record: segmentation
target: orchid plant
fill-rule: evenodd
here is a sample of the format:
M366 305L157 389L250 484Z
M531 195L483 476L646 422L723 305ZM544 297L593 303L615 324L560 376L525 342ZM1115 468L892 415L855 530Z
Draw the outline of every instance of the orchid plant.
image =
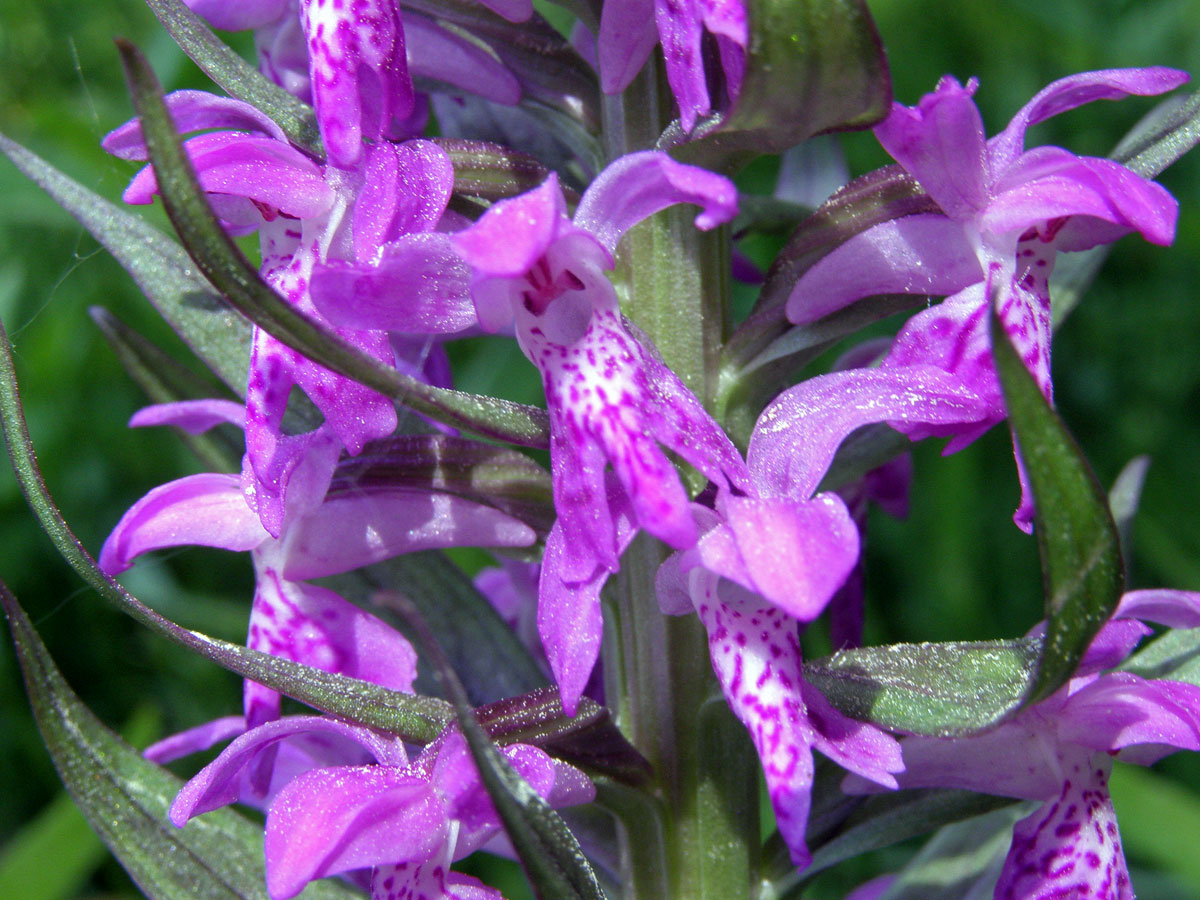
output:
M147 0L172 37L223 91L163 90L139 48L117 41L136 115L107 133L102 150L136 164L121 203L96 195L2 135L0 150L96 235L215 378L212 389L173 375L166 354L103 311L96 320L151 401L129 424L176 428L210 470L147 488L93 556L68 529L36 467L7 338L0 330L0 411L16 477L42 527L91 588L150 628L244 678L242 709L132 750L72 694L14 595L0 591L38 724L66 787L147 897L503 900L500 888L455 866L478 851L517 859L539 898L715 900L825 897L818 873L879 848L934 833L923 851L851 892L854 900L928 898L935 869L941 898L1133 898L1108 782L1115 760L1146 766L1175 751L1200 751L1200 593L1125 589L1122 538L1137 491L1104 492L1053 406L1052 333L1109 244L1129 234L1161 247L1174 240L1179 203L1152 178L1200 141L1200 105L1183 71L1154 66L1068 74L1041 89L991 138L973 97L988 86L947 75L913 106L892 98L887 61L866 5L842 0L565 0L559 8L517 0ZM1035 535L1045 578L1045 617L1022 637L985 641L871 645L863 568L870 505L902 517L914 477L907 448L937 438L954 454L1003 422L1014 438L1016 526ZM243 646L171 622L114 580L147 553L194 544L250 556L255 578ZM1029 128L1088 103L1138 96L1167 98L1108 159L1032 143ZM467 340L515 347L543 391L539 405L460 390L458 363ZM800 183L829 176L810 142L826 132L869 129L896 163L860 176L803 210ZM783 155L774 197L740 191L739 174L754 158ZM792 230L764 273L743 248L782 216ZM210 29L252 32L256 59L238 57ZM162 204L178 240L155 229L127 205ZM747 316L733 314L733 281L758 296ZM460 548L483 548L490 563L467 571ZM921 306L886 337L877 323ZM955 853L968 840L989 852Z

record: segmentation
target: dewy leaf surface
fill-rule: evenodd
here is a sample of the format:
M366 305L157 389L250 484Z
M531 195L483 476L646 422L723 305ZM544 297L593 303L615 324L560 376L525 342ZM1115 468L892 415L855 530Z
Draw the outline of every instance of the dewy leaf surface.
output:
M1039 642L1033 640L900 644L845 650L804 665L805 677L843 713L894 731L939 737L973 733L996 723L1017 708L1028 687L1038 659Z
M92 826L151 900L266 900L261 828L230 809L217 810L179 830L167 820L167 810L183 783L175 776L147 760L94 717L67 685L15 597L0 582L0 598L11 632L33 710L44 740L62 780ZM341 900L358 895L338 882L320 882L301 895L308 900Z
M549 444L548 419L544 411L503 400L437 388L376 361L325 330L281 298L263 280L220 225L201 190L167 112L159 84L143 55L128 42L118 41L132 96L139 116L165 208L184 245L203 273L234 307L285 344L325 367L399 400L416 411L448 424L512 443L543 448Z
M1031 703L1049 696L1070 678L1095 635L1115 610L1123 590L1124 578L1118 533L1104 492L1068 430L1046 400L1005 334L994 309L990 315L993 353L1017 447L1028 476L1036 508L1035 528L1042 565L1047 625L1037 676L1025 701Z
M24 173L81 223L123 266L156 309L205 364L238 396L244 395L251 340L251 324L231 308L203 276L181 246L148 223L79 184L25 148L0 134L0 150Z

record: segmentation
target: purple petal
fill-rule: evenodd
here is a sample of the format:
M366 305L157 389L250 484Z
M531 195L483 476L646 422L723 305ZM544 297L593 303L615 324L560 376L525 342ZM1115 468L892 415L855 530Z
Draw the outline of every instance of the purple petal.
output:
M1143 679L1130 673L1118 672L1101 676L1070 696L1058 717L1060 739L1096 750L1114 752L1133 745L1150 744L1179 749L1200 750L1200 687L1185 683Z
M1200 592L1159 589L1133 591L1124 593L1113 618L1131 618L1152 622L1174 628L1189 628L1200 627Z
M393 0L359 0L353 4L300 0L300 12L308 42L313 100L324 143L332 163L345 168L354 166L363 154L363 141L376 139L388 133L394 120L406 119L414 107L414 91L407 69L404 38L398 3Z
M875 128L875 135L883 146L921 185L950 218L960 222L968 221L985 208L989 200L987 147L981 117L972 97L978 84L972 79L965 88L952 76L944 76L934 92L924 96L916 107L906 107L896 102L888 119Z
M816 490L843 439L857 427L881 421L950 425L975 421L983 414L979 397L964 387L959 379L930 366L914 366L903 369L854 370L818 376L784 392L762 412L751 439L748 456L750 470L765 493L806 500Z
M941 215L917 214L882 223L852 237L805 272L793 287L787 301L786 313L790 321L799 324L815 321L836 311L863 297L888 293L949 295L983 279L983 270L960 224Z
M238 715L219 718L168 737L148 746L143 752L143 757L153 762L163 765L185 756L211 748L217 744L243 734L246 729L244 716Z
M208 399L163 403L142 408L131 417L128 427L144 427L166 425L177 427L190 434L197 435L221 424L231 424L243 429L245 418L245 408L243 404L227 400Z
M629 85L646 62L658 40L653 0L607 0L602 9L596 49L603 93L611 94L620 93Z
M804 682L801 686L803 699L809 720L814 730L812 746L846 770L884 787L895 790L899 785L896 776L904 771L901 745L893 736L870 724L857 721L842 714L811 684Z
M1163 67L1149 67L1134 69L1115 69L1081 73L1055 81L1039 92L1015 115L1005 130L989 142L989 153L994 171L1007 166L1023 149L1026 129L1046 119L1084 104L1100 100L1119 100L1131 95L1157 95L1172 90L1189 80L1187 72Z
M514 198L494 203L474 225L452 236L454 248L472 268L485 275L512 278L524 276L538 261L569 224L566 220L566 205L556 176L553 172L540 187Z
M469 92L486 100L508 106L515 105L521 99L522 91L519 80L503 63L471 41L441 27L408 9L405 21L409 67L412 77L433 79ZM531 8L530 0L504 0L515 9L521 7Z
M361 679L394 690L411 694L416 673L416 652L400 632L326 588L287 580L272 568L264 567L259 576L250 622L247 646L326 671ZM248 709L247 720L255 718Z
M310 289L313 304L334 325L353 329L390 330L421 334L440 334L457 332L477 324L476 314L470 291L470 272L452 246L450 237L441 233L406 234L385 246L377 264L363 265L335 261L314 266Z
M474 877L449 870L449 857L445 854L422 863L406 863L376 866L371 873L371 900L505 900L499 890L486 885Z
M341 573L410 552L455 546L530 546L538 536L529 526L495 508L449 494L417 489L361 490L331 495L315 511L287 530L282 547L286 560L283 573L290 579L301 580Z
M811 622L823 611L834 593L843 583L858 559L859 545L858 530L840 498L827 492L810 501L774 500L729 496L721 501L719 508L725 515L752 582L749 586L776 606L803 623Z
M1024 154L995 186L995 194L980 222L981 230L990 234L1021 233L1032 227L1042 231L1046 222L1055 227L1055 220L1069 216L1098 221L1106 226L1097 235L1096 243L1114 240L1114 226L1121 231L1138 231L1150 242L1166 246L1173 240L1179 204L1165 189L1111 160L1078 157L1054 147L1041 147ZM1086 234L1077 223L1071 245L1060 249L1087 249L1094 244L1085 240ZM1052 238L1055 232L1049 231L1044 239Z
M206 129L219 129L243 132L256 131L280 141L286 141L286 135L273 120L246 102L197 90L179 90L167 94L163 98L178 133L183 134ZM107 134L100 144L107 152L122 159L144 161L149 158L139 119L135 118Z
M272 22L282 16L287 9L287 0L185 0L186 5L217 29L234 31L259 28Z
M643 151L622 156L609 165L592 183L582 197L573 221L575 225L591 233L610 254L614 253L621 236L637 223L659 211L677 203L691 203L704 208L694 221L697 229L708 230L729 221L737 214L737 190L731 181L712 172L676 162L665 153L657 151Z
M210 546L236 551L251 551L270 537L246 503L237 476L222 474L199 474L179 479L153 489L127 511L105 542L99 557L99 566L108 574L115 575L128 569L136 557L148 551L184 545Z
M1092 766L1084 758L1076 761L1066 771L1067 779L1056 797L1014 826L1013 841L995 892L995 900L1060 900L1064 898L1085 898L1097 900L1135 900L1117 828L1116 816L1107 787L1110 762Z
M711 109L701 48L704 31L702 26L700 4L695 0L655 0L655 18L664 56L667 79L679 107L681 128L686 133L691 131L698 117L704 115Z
M299 776L280 792L267 815L265 846L268 891L274 900L287 900L300 892L309 881L341 872L383 864L424 861L439 851L448 837L445 805L428 783L404 770L386 766L322 768Z
M239 780L243 771L261 751L282 740L299 734L322 733L367 749L378 759L397 765L404 765L403 746L400 742L383 738L367 729L320 716L293 716L262 725L238 737L213 761L187 782L171 806L169 817L176 826L181 827L192 817L237 801Z
M353 227L355 260L363 264L375 261L382 246L397 237L415 233L434 231L449 202L454 180L453 168L447 153L431 141L413 140L400 144L381 142L367 148L363 185L355 201Z

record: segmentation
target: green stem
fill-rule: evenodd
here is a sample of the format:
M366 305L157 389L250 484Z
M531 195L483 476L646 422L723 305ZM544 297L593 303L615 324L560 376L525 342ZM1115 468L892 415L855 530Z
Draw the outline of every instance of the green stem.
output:
M661 614L654 587L656 574L669 549L643 534L627 549L606 610L605 664L608 699L624 732L654 766L654 788L663 817L613 810L623 828L623 868L630 877L626 899L734 900L748 896L757 874L759 854L757 760L747 735L723 702L710 664L706 633L696 616L668 617ZM693 227L694 209L673 206L631 230L620 243L615 280L624 312L652 341L668 365L711 410L722 343L727 330L729 246L726 229L703 233ZM667 122L662 111L670 109L661 64L647 66L621 97L605 97L605 142L610 158L653 147ZM659 874L651 871L657 857Z

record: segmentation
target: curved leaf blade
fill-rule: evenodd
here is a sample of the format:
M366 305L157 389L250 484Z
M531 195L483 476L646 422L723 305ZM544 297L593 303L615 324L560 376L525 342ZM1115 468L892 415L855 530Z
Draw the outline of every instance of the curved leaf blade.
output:
M1027 640L900 644L845 650L804 665L805 678L821 691L834 706L847 715L897 732L942 737L970 734L995 724L1019 707L1022 697L1026 694L1039 657L1040 642Z
M375 360L323 329L276 294L262 279L220 225L207 202L168 115L156 77L141 52L128 42L118 41L134 104L139 116L165 208L183 244L203 273L234 307L285 344L318 363L406 404L410 408L445 423L516 444L548 448L548 419L544 411L510 402L431 386Z
M167 322L209 368L238 396L244 395L251 340L251 324L233 310L199 272L183 248L147 222L84 187L31 152L0 133L0 150L25 174L82 224L119 262Z
M1046 400L1005 333L994 308L990 314L992 350L1018 452L1026 472L1037 509L1035 527L1043 573L1047 627L1037 674L1024 702L1032 703L1051 695L1070 678L1094 636L1117 608L1123 589L1124 577L1118 532L1109 509L1107 498L1070 433Z
M230 809L218 810L184 829L176 829L167 819L168 809L183 783L169 772L148 761L100 722L69 688L15 597L0 581L0 596L38 726L65 786L93 828L151 900L267 900L261 828ZM321 882L302 895L309 900L348 900L357 894L337 882Z

